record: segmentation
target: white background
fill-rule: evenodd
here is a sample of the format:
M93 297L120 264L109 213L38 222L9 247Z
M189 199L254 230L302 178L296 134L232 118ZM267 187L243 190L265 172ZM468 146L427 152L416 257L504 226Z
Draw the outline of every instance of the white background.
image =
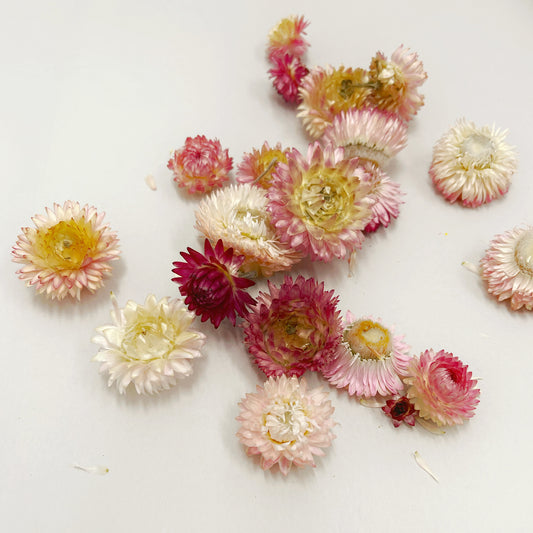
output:
M2 360L0 396L0 525L3 532L213 531L244 532L531 531L532 351L533 313L513 312L487 295L483 283L460 264L464 259L477 264L493 236L522 223L533 223L532 91L533 3L529 0L491 1L284 1L255 2L123 1L3 3L0 37L0 151L3 192L1 287ZM400 217L391 227L370 237L359 255L355 277L348 278L346 262L304 263L296 271L323 281L340 295L342 311L378 316L404 334L415 355L430 347L454 352L480 377L481 401L474 419L438 437L419 427L395 429L381 411L365 408L341 391L332 390L338 437L316 468L292 472L286 479L277 472L263 472L235 438L238 400L263 380L243 348L241 331L225 323L215 332L210 325L199 326L208 336L204 358L196 361L194 376L157 397L120 396L98 372L92 340L94 328L109 322L109 290L114 290L122 306L129 298L141 302L150 291L159 297L179 294L171 279L171 264L187 246L198 247L200 239L193 227L196 201L178 190L165 166L171 151L196 134L219 138L238 164L243 154L267 141L306 150L307 138L293 110L282 102L270 85L264 51L267 32L283 15L304 14L309 21L307 64L366 67L377 49L389 55L401 43L419 52L429 77L422 89L427 101L409 127L409 143L389 171L407 193ZM18 281L8 253L23 226L46 206L70 199L97 206L120 237L122 255L104 289L77 302L48 302ZM475 210L448 204L434 190L427 174L434 142L462 115L480 125L495 124L510 131L508 141L520 151L519 169L507 197ZM413 451L417 449L440 479L438 485L414 463ZM72 464L108 466L110 473L101 477L73 469ZM153 193L143 180L151 172L159 188ZM317 375L308 376L313 385L322 383Z

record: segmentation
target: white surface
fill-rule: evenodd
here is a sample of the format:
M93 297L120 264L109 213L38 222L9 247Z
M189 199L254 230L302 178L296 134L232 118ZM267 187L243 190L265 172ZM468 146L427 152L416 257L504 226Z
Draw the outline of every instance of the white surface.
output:
M44 2L4 3L0 36L1 83L0 148L4 188L1 273L3 346L0 397L0 521L2 531L88 532L103 531L195 532L346 531L532 531L530 505L532 469L531 444L532 313L515 313L486 295L483 285L461 262L478 262L493 235L521 223L533 223L532 96L533 5L530 0L456 2L343 1L317 2L286 1L208 2ZM277 97L266 75L265 42L269 27L290 13L302 13L309 19L307 64L366 66L377 49L389 55L401 42L419 52L430 78L423 88L427 102L409 128L409 144L390 171L407 195L399 220L368 240L359 256L355 278L348 278L346 263L306 264L297 271L317 277L340 294L342 311L378 315L404 333L415 354L429 347L454 351L481 377L482 399L474 419L439 438L419 428L396 428L378 411L362 407L344 393L330 390L336 411L338 437L317 468L293 472L287 477L261 470L235 439L237 402L263 379L247 358L240 331L225 323L216 333L209 325L201 326L210 339L192 378L158 397L119 396L98 373L91 339L95 327L109 322L109 289L115 291L121 305L128 299L143 301L146 294L177 295L169 269L181 250L200 243L193 224L196 201L177 191L165 166L169 155L190 134L219 138L238 164L243 153L267 141L305 150L307 139L294 112ZM79 303L49 303L17 280L8 253L22 227L46 206L69 199L98 206L121 239L122 257L103 290ZM507 197L474 211L448 204L434 192L427 175L433 143L460 117L510 129L508 141L520 150L519 169ZM74 469L72 465L105 465L111 471L103 477ZM417 450L440 480L439 485L418 467L412 453ZM143 180L152 172L158 189L152 192Z

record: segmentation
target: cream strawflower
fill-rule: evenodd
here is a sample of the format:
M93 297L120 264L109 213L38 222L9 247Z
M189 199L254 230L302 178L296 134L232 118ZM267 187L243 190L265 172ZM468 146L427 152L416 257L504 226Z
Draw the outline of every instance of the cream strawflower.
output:
M367 109L352 109L346 112L342 112L334 118L332 125L326 129L322 140L324 144L331 143L345 148L345 157L358 157L371 160L380 166L384 166L390 158L404 148L407 142L407 125L397 115L377 109Z
M111 313L113 324L97 328L98 335L93 338L93 342L101 346L93 360L101 363L100 372L109 374L108 385L115 383L121 394L125 392L129 384L133 383L138 394L152 394L168 389L177 384L177 379L191 375L193 371L191 360L202 356L200 350L205 342L205 335L191 328L195 315L188 311L182 300L164 298L158 301L154 295L148 295L143 306L129 300L123 309L119 309L116 299L112 294L113 309Z
M102 286L104 276L109 275L112 269L109 262L118 258L120 254L117 235L104 222L104 213L98 214L95 207L82 206L77 202L67 201L62 205L54 204L53 209L46 208L46 214L33 217L35 228L24 227L12 251L13 261L24 265L18 272L20 279L24 280L28 286L34 286L38 293L44 293L48 298L62 300L68 295L79 300L83 288L93 293Z
M533 226L519 226L495 237L481 262L481 276L487 283L488 292L497 297L500 301L509 299L511 308L517 310L524 307L528 310L533 310Z
M245 447L248 455L259 455L261 467L266 471L277 464L282 474L287 475L292 466L303 467L307 465L315 466L314 456L324 456L323 448L329 447L335 436L332 431L335 421L331 418L334 410L328 398L328 393L321 388L308 389L304 378L299 381L296 377L288 378L284 375L278 378L271 377L261 386L257 386L257 392L247 394L239 404L241 412L237 419L242 425L236 435Z
M504 195L510 186L512 174L516 171L517 161L515 150L504 141L508 131L501 131L494 126L478 128L474 123L461 119L434 145L432 162L429 173L437 190L451 203L458 201L467 207L477 207Z
M235 254L244 256L245 260L239 269L244 272L253 272L259 275L269 276L276 272L290 269L302 256L298 253L279 241L267 210L267 197L264 189L247 184L241 184L226 187L213 193L201 202L196 213L196 227L209 239L214 243L220 238L226 248L232 247Z
M340 345L336 355L322 371L327 380L338 388L347 388L350 395L355 395L359 397L373 397L377 395L385 396L397 394L403 390L402 376L406 376L410 358L408 352L410 347L403 342L403 336L394 336L391 329L384 326L379 318L376 322L371 316L357 320L349 311L346 317L346 327L343 334L343 341Z

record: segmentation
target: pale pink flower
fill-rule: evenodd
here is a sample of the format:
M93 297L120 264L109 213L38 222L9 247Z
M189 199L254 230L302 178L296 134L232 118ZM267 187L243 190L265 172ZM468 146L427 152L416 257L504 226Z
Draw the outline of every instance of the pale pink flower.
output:
M330 145L323 150L317 142L309 146L307 159L294 148L288 155L288 163L278 165L273 175L272 185L267 193L272 221L277 230L281 241L316 260L329 261L335 257L343 258L354 250L360 248L364 239L363 229L371 219L370 206L372 202L367 196L371 186L365 182L366 170L355 160L344 160L343 149L335 149Z
M308 389L304 379L299 381L294 377L281 376L277 378L270 377L262 386L257 385L257 392L246 394L239 404L240 413L236 420L242 425L236 434L249 456L260 455L260 465L265 471L277 464L282 474L287 475L292 466L303 467L309 465L315 467L314 456L324 456L323 449L329 447L335 437L332 431L335 423L332 417L334 408L328 398L328 393L321 388Z
M432 162L429 174L436 188L449 203L460 202L466 207L476 207L501 197L507 192L511 183L511 178L517 167L517 157L513 147L504 142L507 132L499 130L495 126L479 128L472 122L461 119L434 145Z
M372 94L369 99L369 104L381 109L396 113L404 120L409 122L424 102L424 96L418 93L418 88L427 80L427 74L424 70L423 65L416 53L401 45L393 53L389 62L383 53L378 52L372 60L369 70L370 81L373 85Z
M62 300L68 295L79 300L83 288L93 293L102 286L104 276L109 275L112 269L108 262L118 259L120 254L117 235L104 222L104 213L98 214L95 207L81 206L78 202L66 201L63 205L55 204L52 209L46 207L46 214L33 217L35 228L24 227L12 251L13 261L23 265L17 272L19 278L25 281L28 286L34 286L38 293L44 293L48 298Z
M491 242L489 248L481 262L481 278L487 282L487 291L497 297L499 301L510 300L511 309L517 310L523 307L528 310L533 310L533 226L519 226L495 237Z
M325 291L323 282L319 284L314 278L306 279L299 275L295 281L287 275L280 288L269 282L269 293L259 292L256 305L251 308L243 323L245 343L248 350L254 357L254 361L267 376L278 376L284 374L291 376L300 376L307 370L317 371L333 356L341 339L342 326L338 309L337 311L338 298L333 291Z
M392 419L393 427L399 427L402 423L406 423L407 425L414 426L418 412L406 396L392 399L386 401L386 405L382 407L383 412Z
M282 55L275 55L270 58L274 66L268 72L274 86L277 91L284 99L287 103L298 103L300 100L299 90L305 77L309 71L305 65L301 62L299 58L288 54Z
M351 109L347 113L343 111L334 118L332 125L325 130L322 140L323 144L331 143L345 148L345 157L356 157L368 159L375 162L380 166L384 166L390 158L404 148L407 142L407 124L393 113L373 108Z
M402 198L404 194L401 190L399 185L383 172L379 166L372 162L363 160L361 163L366 169L365 180L371 187L369 197L372 201L371 212L372 210L372 220L365 225L364 232L369 233L375 231L381 226L386 227L390 224L393 218L397 218L399 214L399 207L403 202Z
M302 36L306 34L305 30L309 23L303 16L295 16L293 15L282 19L275 27L270 30L268 37L269 42L268 49L269 57L288 54L300 58L304 53L310 44Z
M346 325L342 337L343 341L339 346L336 354L322 370L327 380L338 388L347 388L348 394L368 398L378 395L385 396L396 394L402 391L404 386L401 378L407 374L407 369L410 360L409 347L403 340L403 336L394 336L392 330L382 325L380 319L376 320L368 317L357 320L349 311L346 317Z
M201 134L193 138L188 137L183 147L175 151L167 166L173 173L173 178L180 187L185 187L189 193L206 193L217 187L220 187L229 180L229 172L234 164L227 150L223 150L218 139L210 140Z
M252 152L244 154L242 161L238 166L236 180L241 183L251 183L265 189L269 188L273 170L275 169L278 163L287 163L287 159L286 155L289 150L283 149L281 143L277 143L274 147L270 147L269 143L265 141L260 150L252 149Z
M472 379L472 373L468 371L468 366L462 363L456 356L443 350L436 352L430 349L423 352L419 358L413 358L409 365L408 372L409 376L403 380L408 386L406 394L418 411L421 418L430 420L439 426L448 425L462 424L464 420L471 418L479 401L480 390L476 388L477 381Z

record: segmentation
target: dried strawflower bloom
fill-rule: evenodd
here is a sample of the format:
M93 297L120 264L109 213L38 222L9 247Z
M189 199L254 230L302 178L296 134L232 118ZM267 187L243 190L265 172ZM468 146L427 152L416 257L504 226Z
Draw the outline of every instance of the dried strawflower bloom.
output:
M79 300L82 289L94 292L102 286L104 276L109 274L113 268L108 263L118 258L120 254L117 235L103 221L105 213L98 214L95 207L82 206L77 202L67 201L62 205L54 204L53 209L46 208L46 214L33 217L35 228L24 227L12 251L13 261L24 265L17 272L19 278L25 281L28 286L34 286L38 293L44 293L48 298L62 300L68 295Z
M267 376L278 376L284 374L291 376L300 376L307 370L318 370L333 356L341 339L342 326L338 309L337 311L338 298L333 291L325 291L323 283L319 283L312 278L306 279L299 275L295 281L287 275L280 288L269 282L269 294L260 292L255 306L251 308L243 323L246 347L253 356L256 363Z
M334 118L332 125L328 127L324 133L323 144L331 143L345 148L345 157L357 157L371 160L380 166L384 166L390 158L404 148L407 142L407 125L396 114L373 108L353 109L346 112L342 112Z
M244 258L240 256L235 256L231 248L225 250L221 239L217 242L214 249L207 238L204 244L204 254L187 247L188 253L180 252L185 262L174 262L173 272L178 276L171 279L180 285L180 294L185 297L185 302L190 310L201 316L202 322L210 320L217 329L223 319L228 317L234 326L236 322L236 315L245 316L248 306L256 302L245 290L256 283L252 280L239 277L238 272Z
M265 189L269 188L273 170L275 169L278 163L287 163L287 159L286 155L289 149L283 149L281 144L277 143L272 149L266 141L260 150L252 149L252 152L244 154L242 162L239 165L236 178L239 183L251 183Z
M193 138L188 137L183 147L175 151L167 166L172 172L179 187L185 187L189 193L206 193L215 188L220 187L229 180L229 172L234 164L227 150L223 150L218 139L210 140L201 134Z
M408 377L403 380L408 386L406 394L418 411L421 418L428 419L439 426L461 424L467 419L472 417L479 400L480 389L475 388L477 381L472 379L472 373L468 371L468 367L452 354L441 350L437 352L431 349L423 352L419 358L413 358L408 367Z
M367 171L365 175L365 182L369 184L371 188L369 193L369 197L372 201L371 212L372 210L372 219L367 224L363 230L367 233L375 231L381 226L386 227L390 224L393 218L397 218L399 214L399 206L403 203L402 198L403 194L399 185L391 180L391 178L384 173L379 166L372 162L363 160L360 164L364 166Z
M417 54L402 45L392 53L390 61L379 51L373 59L368 72L370 81L373 87L372 93L367 103L380 109L397 113L403 120L408 121L415 115L424 102L424 96L418 93L418 88L425 82L427 75Z
M416 417L418 413L413 405L405 395L401 397L392 399L386 401L386 405L382 407L383 412L392 419L393 427L399 427L403 422L411 426L415 426Z
M528 310L533 310L533 226L519 226L495 237L491 242L489 248L481 262L481 276L488 284L488 292L497 297L500 301L509 299L511 308L517 310L523 307Z
M434 145L432 162L429 173L437 190L451 203L458 201L467 207L477 207L502 196L507 192L517 165L516 153L512 147L503 141L508 131L501 131L494 126L479 128L472 122L461 119Z
M327 127L331 125L335 117L343 111L347 111L353 108L360 108L365 106L372 91L371 84L367 71L359 68L355 69L342 67L336 69L328 65L326 68L318 67L313 68L303 80L300 90L301 102L298 108L298 115L302 120L307 131L312 138L316 139L322 135Z
M257 386L257 392L246 394L239 404L241 412L237 418L241 425L237 435L249 456L260 455L260 466L266 471L277 464L282 474L287 475L293 465L298 467L315 466L314 456L324 456L323 448L329 447L335 437L332 430L335 423L332 417L334 409L328 398L328 393L321 388L308 389L305 379L281 377L268 379L263 386Z
M288 54L276 55L272 56L271 60L274 66L268 71L274 87L277 91L284 99L287 103L298 103L300 99L299 89L302 85L303 80L307 75L309 71L307 67L301 62L299 58Z
M116 384L120 394L124 393L131 382L139 394L154 394L176 385L178 378L190 376L193 371L191 360L202 355L200 351L205 341L205 335L191 328L195 315L188 311L181 300L164 298L158 301L154 295L148 295L143 306L129 300L123 309L119 309L116 299L112 296L113 309L111 313L113 324L97 328L98 335L93 338L93 342L101 346L93 360L101 363L100 372L109 374L108 385Z
M309 255L314 260L330 261L333 257L343 258L355 249L360 248L364 239L363 229L371 218L370 205L372 200L367 197L370 187L365 181L366 170L355 159L349 160L344 159L343 150L328 146L323 150L317 142L309 146L307 159L294 148L288 155L288 163L278 165L273 175L272 185L267 194L269 201L268 209L281 240L296 250Z
M226 187L213 193L202 200L196 213L197 228L213 243L220 238L226 248L232 247L236 255L243 255L243 260L239 270L245 272L252 272L260 275L269 276L276 272L290 269L302 257L299 253L279 241L267 210L266 190L247 184L240 184Z
M346 326L336 356L321 370L328 381L339 388L347 388L349 394L361 397L386 396L396 394L403 390L402 376L407 375L407 369L410 359L408 345L403 342L403 336L393 336L392 330L382 325L381 320L375 320L370 317L357 320L349 311L346 317Z
M268 37L269 42L268 49L269 57L288 54L300 58L309 46L309 44L302 35L306 34L305 30L309 23L303 16L295 16L293 15L282 19L275 27L270 30Z

